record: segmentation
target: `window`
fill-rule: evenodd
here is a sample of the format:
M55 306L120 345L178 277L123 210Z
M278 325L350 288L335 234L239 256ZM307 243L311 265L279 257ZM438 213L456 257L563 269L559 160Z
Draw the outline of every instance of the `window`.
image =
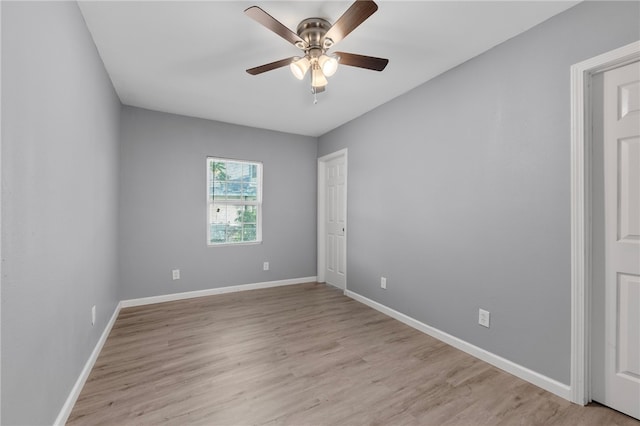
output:
M208 157L207 162L207 237L208 245L224 245L261 242L262 170L262 163Z

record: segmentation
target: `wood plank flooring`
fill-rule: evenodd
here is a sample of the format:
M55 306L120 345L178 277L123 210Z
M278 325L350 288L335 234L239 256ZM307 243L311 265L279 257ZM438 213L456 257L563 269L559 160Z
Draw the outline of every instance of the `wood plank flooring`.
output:
M349 298L329 285L310 283L299 285L236 293L123 309L66 424L75 425L429 425L640 425L638 421L602 406L580 407L472 357Z

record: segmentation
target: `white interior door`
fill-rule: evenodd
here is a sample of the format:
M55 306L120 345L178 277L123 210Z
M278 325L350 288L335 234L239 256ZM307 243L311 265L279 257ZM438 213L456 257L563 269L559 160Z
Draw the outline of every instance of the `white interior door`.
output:
M325 245L326 249L325 260L325 281L337 287L344 289L346 285L346 163L344 155L325 162Z
M604 73L604 203L605 286L604 315L605 324L604 337L604 380L592 390L593 399L634 417L640 418L640 63L636 62Z

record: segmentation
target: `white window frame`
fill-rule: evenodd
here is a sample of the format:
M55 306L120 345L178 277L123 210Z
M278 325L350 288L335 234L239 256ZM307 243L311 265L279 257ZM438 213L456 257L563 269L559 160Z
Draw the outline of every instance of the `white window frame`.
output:
M241 160L211 156L207 156L206 161L206 234L207 247L223 247L245 245L262 244L262 228L263 172L263 166L262 162L249 160ZM215 202L232 205L256 206L256 241L248 241L211 243L211 204L215 201L210 196L212 177L211 162L223 162L232 163L249 164L257 166L257 193L256 200L219 200Z

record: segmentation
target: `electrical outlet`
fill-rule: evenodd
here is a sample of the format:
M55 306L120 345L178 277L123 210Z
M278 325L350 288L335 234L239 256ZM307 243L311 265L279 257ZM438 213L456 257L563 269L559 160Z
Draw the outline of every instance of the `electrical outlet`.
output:
M175 280L179 280L180 278L180 271L179 269L176 269L172 270L172 279Z
M95 325L96 319L96 307L94 304L91 309L91 322L92 326Z
M386 289L387 287L387 281L386 277L381 277L380 281L380 285L382 289Z
M479 309L478 324L488 328L490 327L490 312L482 309Z
M269 269L269 262L264 262L263 265L263 271L268 271Z

